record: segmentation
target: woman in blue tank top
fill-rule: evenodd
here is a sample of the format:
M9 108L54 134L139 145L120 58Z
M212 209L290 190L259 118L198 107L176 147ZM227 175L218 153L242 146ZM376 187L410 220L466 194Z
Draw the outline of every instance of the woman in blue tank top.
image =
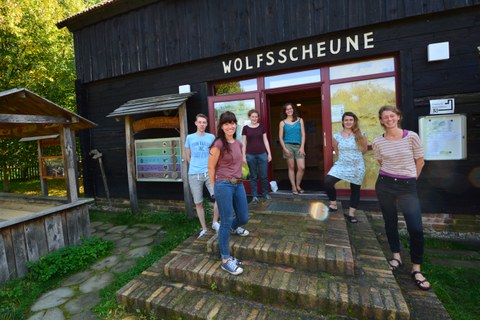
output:
M279 140L283 150L283 157L287 160L288 170L288 175L292 188L292 194L297 195L300 193L304 193L304 191L301 187L301 184L305 169L305 153L304 149L305 141L305 132L303 119L299 117L297 111L291 102L287 102L283 107L281 116L283 120L279 123ZM295 174L295 162L297 166L297 171Z

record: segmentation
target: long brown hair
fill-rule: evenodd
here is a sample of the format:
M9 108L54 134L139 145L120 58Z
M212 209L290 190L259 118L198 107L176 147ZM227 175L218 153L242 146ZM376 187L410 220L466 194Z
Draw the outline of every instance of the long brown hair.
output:
M281 117L283 120L287 118L286 109L289 105L292 106L293 110L293 116L292 114L293 120L294 123L296 121L298 117L298 113L297 108L290 102L288 102L284 104L282 108Z
M352 117L354 120L354 124L352 127L352 131L354 135L357 146L361 149L362 145L361 144L363 137L363 135L360 129L359 124L359 120L357 116L352 112L344 112L342 116L342 126L344 129L344 124L343 122L345 117L348 116Z
M218 140L222 141L223 147L220 151L222 156L224 152L230 153L230 146L226 138L225 133L222 129L222 126L226 123L233 123L237 124L237 119L234 113L230 111L226 111L220 115L219 121L217 125L217 135L215 139L211 145L210 148L212 148L217 140ZM237 135L235 130L235 134L234 132L233 137L235 140Z

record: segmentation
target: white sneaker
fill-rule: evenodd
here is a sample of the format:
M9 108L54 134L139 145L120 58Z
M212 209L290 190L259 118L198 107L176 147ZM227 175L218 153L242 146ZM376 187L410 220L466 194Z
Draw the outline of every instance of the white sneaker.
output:
M204 236L207 232L207 230L203 230L203 228L200 232L198 237L196 238L199 239Z
M249 231L243 228L239 227L235 230L232 230L231 232L232 234L236 234L240 236L247 236L249 235Z
M212 229L216 231L217 232L218 232L220 227L220 223L216 222L213 222L212 225Z

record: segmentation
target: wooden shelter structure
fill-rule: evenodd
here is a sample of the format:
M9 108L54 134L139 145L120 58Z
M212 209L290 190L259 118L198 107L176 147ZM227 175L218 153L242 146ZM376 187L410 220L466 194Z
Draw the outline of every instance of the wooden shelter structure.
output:
M40 96L25 88L21 88L0 92L0 138L23 138L44 136L59 135L62 152L63 168L66 184L68 202L75 202L78 198L78 189L75 138L75 131L96 127L95 123L76 114ZM38 139L39 147L39 151L41 149L40 144L42 139Z
M171 181L179 176L171 177L176 172L172 172L171 163L166 164L164 160L169 161L170 158L177 159L177 154L173 151L173 153L162 147L160 141L156 141L148 140L151 146L150 150L159 150L160 153L149 153L149 158L153 157L160 160L163 165L158 166L158 161L153 165L148 166L151 171L146 173L142 176L138 174L139 169L138 162L139 155L135 147L136 145L134 135L139 132L149 129L177 129L180 135L179 144L180 163L174 164L176 171L180 171L181 177L178 181L183 181L183 186L185 207L188 217L194 216L192 199L188 179L188 165L183 153L185 140L188 134L188 128L186 106L186 100L194 94L194 92L172 94L131 100L123 104L106 117L114 117L118 120L123 117L125 122L125 131L127 166L127 172L130 204L132 211L136 214L140 213L136 184L136 180L142 177L155 178L150 181L160 181L164 180ZM162 139L164 144L171 150L176 150L173 141ZM170 116L171 112L177 110L176 115ZM147 117L140 117L143 115L147 115ZM159 117L158 114L164 114ZM161 157L162 153L165 157Z

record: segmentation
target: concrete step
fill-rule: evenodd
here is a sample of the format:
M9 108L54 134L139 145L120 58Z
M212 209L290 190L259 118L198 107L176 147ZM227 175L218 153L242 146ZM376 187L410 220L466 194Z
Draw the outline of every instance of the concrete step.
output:
M300 270L312 272L327 272L334 275L341 275L354 276L354 261L345 221L342 214L331 214L328 220L324 222L311 219L307 214L285 215L277 214L273 220L269 213L252 213L247 227L250 233L247 237L231 235L230 246L232 255L242 260L250 260L267 263L280 264ZM213 255L219 252L217 236L213 236L207 243L207 251Z
M244 261L242 266L244 270L243 275L233 276L220 269L220 260L205 254L197 253L181 252L166 263L163 270L165 276L169 281L180 282L193 286L208 289L214 288L220 292L226 292L258 302L270 305L283 305L292 308L301 308L314 311L322 314L359 315L371 319L375 318L382 319L388 318L401 319L409 319L409 312L403 297L395 294L396 288L378 283L373 287L350 278L346 279L342 277L330 275L326 273L320 274L307 273L277 265L260 263L253 261Z
M327 317L311 311L288 309L281 306L265 305L242 298L233 296L180 283L173 283L165 282L159 285L149 285L145 282L134 280L121 290L118 294L119 301L129 309L134 310L138 309L143 310L144 314L150 314L154 313L157 319L222 319L226 320L253 319L289 320L294 319L314 320L337 319L355 319L350 317L330 315Z

